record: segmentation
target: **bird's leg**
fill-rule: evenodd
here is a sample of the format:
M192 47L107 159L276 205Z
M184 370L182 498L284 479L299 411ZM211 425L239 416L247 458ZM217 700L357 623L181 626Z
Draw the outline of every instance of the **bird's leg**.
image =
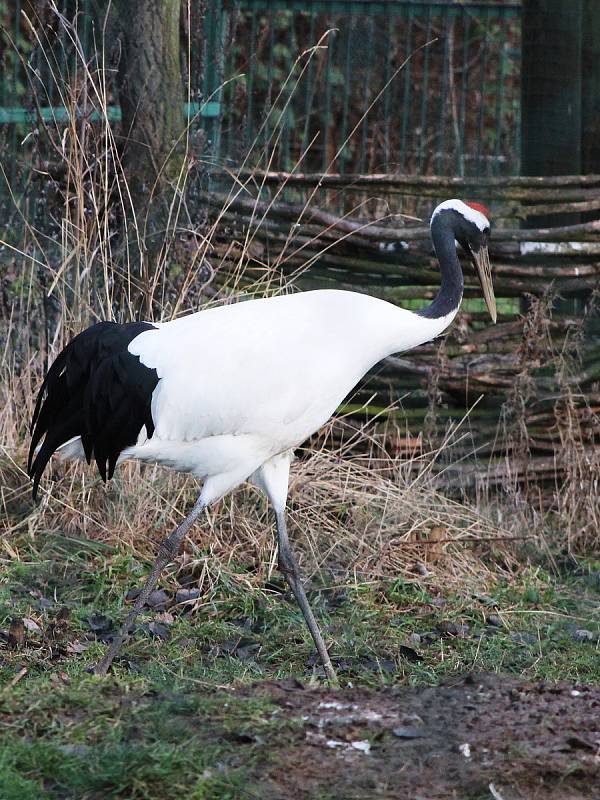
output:
M134 622L154 588L165 566L173 560L177 554L183 540L193 524L205 506L202 500L198 499L191 512L175 530L169 536L164 539L159 548L158 554L146 583L137 598L133 607L127 616L119 633L112 641L103 659L96 664L92 670L96 675L106 675L115 657L118 653Z
M333 685L338 685L337 677L317 622L308 601L301 579L297 562L290 545L287 530L285 511L276 511L276 521L278 541L278 561L280 570L285 576L300 607L315 644L329 682Z

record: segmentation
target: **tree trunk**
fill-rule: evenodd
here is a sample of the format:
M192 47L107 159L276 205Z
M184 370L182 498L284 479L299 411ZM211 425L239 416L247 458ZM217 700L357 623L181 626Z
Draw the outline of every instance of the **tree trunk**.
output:
M129 264L136 278L140 280L145 309L150 314L152 303L152 280L165 249L170 206L175 196L175 186L182 166L185 125L183 107L183 85L180 62L180 14L181 0L119 0L117 7L121 32L122 50L119 66L119 90L122 115L122 159L132 207L128 214ZM125 195L125 205L130 203Z

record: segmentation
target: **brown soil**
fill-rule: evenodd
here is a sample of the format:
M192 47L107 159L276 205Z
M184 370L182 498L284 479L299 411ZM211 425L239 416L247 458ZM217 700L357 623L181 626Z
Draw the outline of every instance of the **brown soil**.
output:
M530 684L493 675L467 676L438 688L350 689L305 689L294 683L263 683L251 689L270 698L297 726L285 740L267 743L268 760L260 766L260 777L250 793L265 798L342 798L406 798L412 800L480 799L514 800L600 800L600 688L569 685Z

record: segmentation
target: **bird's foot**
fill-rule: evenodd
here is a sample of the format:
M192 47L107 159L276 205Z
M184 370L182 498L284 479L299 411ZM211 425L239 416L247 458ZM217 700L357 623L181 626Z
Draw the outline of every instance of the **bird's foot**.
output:
M93 669L93 674L100 676L106 676L110 668L112 660L107 662L106 660L102 660L95 665Z
M109 659L105 657L105 658L96 663L91 665L86 668L86 672L95 675L103 677L107 675L108 671L110 668L112 662L112 658Z
M103 658L95 664L90 666L87 671L95 675L102 676L106 676L111 666L114 659L118 654L126 637L123 631L118 637L111 642Z

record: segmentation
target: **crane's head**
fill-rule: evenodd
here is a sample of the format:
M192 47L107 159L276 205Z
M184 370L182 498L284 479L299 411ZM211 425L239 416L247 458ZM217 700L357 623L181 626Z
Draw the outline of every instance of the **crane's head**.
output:
M477 273L482 289L485 302L494 324L497 318L496 302L493 287L488 249L488 243L490 231L489 213L485 206L478 203L466 203L458 199L446 200L437 206L432 215L431 223L438 214L450 217L455 239L472 261Z

